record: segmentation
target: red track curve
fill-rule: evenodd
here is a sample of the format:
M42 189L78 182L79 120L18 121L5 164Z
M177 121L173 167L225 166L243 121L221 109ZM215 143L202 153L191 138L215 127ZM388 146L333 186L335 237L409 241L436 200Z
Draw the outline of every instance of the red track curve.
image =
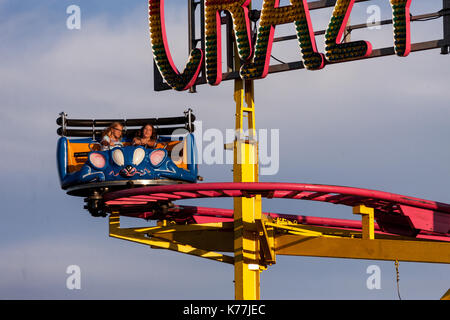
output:
M188 199L220 197L249 197L259 194L267 198L276 198L308 200L326 202L351 206L361 204L378 209L390 207L400 204L423 209L434 210L444 213L450 214L450 204L443 203L406 196L374 190L338 186L292 183L208 183L153 186L122 190L105 194L104 199L107 205L135 205L158 201L170 201Z
M182 184L135 188L112 192L105 194L104 199L106 206L111 208L144 209L146 205L161 201L171 201L191 199L228 197L253 197L257 195L267 198L295 199L324 202L349 206L363 205L374 208L377 221L382 230L392 233L414 236L421 232L429 232L444 235L450 235L450 205L448 204L385 192L366 189L348 187L297 183L227 183L218 183Z

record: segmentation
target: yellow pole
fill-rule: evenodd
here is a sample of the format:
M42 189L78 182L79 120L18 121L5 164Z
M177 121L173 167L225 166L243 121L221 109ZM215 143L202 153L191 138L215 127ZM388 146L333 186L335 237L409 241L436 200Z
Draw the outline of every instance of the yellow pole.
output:
M375 239L374 224L374 209L372 208L367 207L363 205L361 205L353 207L353 213L355 214L362 215L362 238L371 240Z
M440 300L450 300L450 288L441 298Z
M260 277L259 254L259 240L255 222L256 219L261 219L261 196L247 198L234 198L234 224L235 290L235 300L256 300L260 299ZM253 81L244 81L239 79L235 81L236 123L236 137L234 147L234 164L233 168L234 176L234 182L258 182L258 163L254 108L254 96ZM247 117L247 129L244 125L244 118Z

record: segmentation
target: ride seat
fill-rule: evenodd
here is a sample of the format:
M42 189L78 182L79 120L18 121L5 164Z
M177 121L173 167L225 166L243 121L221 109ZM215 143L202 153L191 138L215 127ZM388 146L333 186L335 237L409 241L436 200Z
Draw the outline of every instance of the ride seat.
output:
M72 173L80 170L87 160L89 152L94 151L100 151L101 149L99 142L97 140L89 139L75 139L73 140L67 139L67 173ZM174 163L179 167L183 169L188 170L187 148L187 144L186 139L182 141L174 141L162 142L158 143L156 148L160 148L168 150L169 156L173 155L171 153L178 144L183 143L183 148L179 154L173 157ZM123 144L127 146L131 145L131 141L125 141Z

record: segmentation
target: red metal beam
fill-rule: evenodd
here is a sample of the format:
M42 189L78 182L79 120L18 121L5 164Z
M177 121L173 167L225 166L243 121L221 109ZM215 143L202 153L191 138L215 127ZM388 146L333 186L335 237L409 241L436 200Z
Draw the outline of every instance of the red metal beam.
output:
M334 201L328 201L332 197L323 197L323 195L344 196L360 197L360 202L364 203L365 200L370 201L372 207L381 206L383 207L397 205L403 205L430 210L438 211L445 214L450 214L450 206L449 204L375 190L338 186L294 183L238 183L226 182L224 183L206 183L153 186L128 189L105 194L104 199L107 205L118 204L133 204L137 201L142 201L141 198L139 200L130 198L138 195L147 196L148 201L160 200L165 201L173 200L172 194L179 196L178 199L206 198L215 197L241 197L252 194L254 195L259 194L266 197L270 192L273 198L289 198L290 194L294 195L304 191L310 193L305 197L301 197L302 200L306 200L326 202L336 202ZM332 199L336 200L336 196Z
M443 203L374 190L337 186L291 183L202 183L194 184L153 186L123 190L105 194L104 199L106 206L129 216L134 216L148 219L154 216L152 208L158 201L170 201L188 199L227 197L253 197L257 195L269 198L296 199L353 206L361 204L374 208L377 222L376 230L388 233L416 237L445 235L450 235L450 205ZM185 207L177 212L173 209L167 214L168 218L189 223L222 222L232 220L232 211L226 211L222 209L194 207ZM360 228L360 222L346 220L300 216L292 216L298 223L341 228Z

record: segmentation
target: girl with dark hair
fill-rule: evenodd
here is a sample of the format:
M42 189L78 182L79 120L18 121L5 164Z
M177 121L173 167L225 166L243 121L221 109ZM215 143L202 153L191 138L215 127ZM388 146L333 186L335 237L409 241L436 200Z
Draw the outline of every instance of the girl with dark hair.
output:
M152 148L156 147L157 143L157 134L156 130L153 125L149 124L146 124L141 128L137 134L137 135L133 140L132 144L135 145L139 145Z

